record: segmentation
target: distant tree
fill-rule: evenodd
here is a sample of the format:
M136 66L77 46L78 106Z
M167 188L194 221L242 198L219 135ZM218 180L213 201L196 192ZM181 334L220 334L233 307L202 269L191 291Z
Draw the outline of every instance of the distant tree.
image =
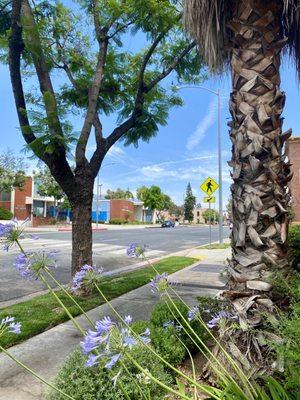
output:
M192 189L190 183L188 183L186 191L186 194L184 202L184 219L190 222L194 221L193 220L193 211L195 207L196 203L196 198L193 194Z
M206 223L210 221L211 223L215 221L218 221L219 217L219 212L213 209L206 209L202 214L203 217Z
M25 171L27 167L22 158L16 156L11 150L7 150L7 151L0 154L0 192L10 192L13 188L17 188L22 189L25 183L26 178Z
M60 186L53 177L48 167L45 166L41 168L36 172L33 173L35 182L37 186L37 190L40 195L43 196L53 197L55 201L56 213L56 218L58 218L60 210L64 210L72 207L71 206L66 195Z
M174 218L178 218L181 217L184 213L184 209L182 205L180 206L177 205L173 203L169 210L170 214L174 215L176 217Z
M158 219L161 219L161 215L162 211L168 210L172 207L173 203L170 197L162 192L161 188L153 184L150 188L143 186L137 189L137 195L138 199L144 202L144 206L149 208L152 212L156 211L156 215Z
M56 201L62 200L66 196L64 192L60 186L56 181L51 174L50 170L46 167L42 167L42 168L38 170L39 171L33 173L35 182L37 186L37 190L40 195L43 196L53 197Z
M133 194L129 189L129 187L127 190L123 190L120 188L115 189L117 190L112 190L108 189L106 194L105 197L107 199L133 199Z

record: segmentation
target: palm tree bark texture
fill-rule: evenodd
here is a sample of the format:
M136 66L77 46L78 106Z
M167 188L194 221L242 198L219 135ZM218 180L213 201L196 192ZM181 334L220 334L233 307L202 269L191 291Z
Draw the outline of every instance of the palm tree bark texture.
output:
M288 271L287 242L288 222L287 209L290 199L287 183L291 179L290 164L285 160L284 143L291 134L290 131L282 135L282 113L285 101L285 95L280 89L280 57L282 48L286 42L283 37L281 24L282 4L275 0L267 1L235 1L230 28L233 33L230 41L231 51L232 91L230 99L230 110L233 121L229 124L232 144L232 159L229 164L232 168L233 183L231 187L233 202L232 258L228 267L230 276L229 289L224 296L232 299L243 327L254 326L261 322L261 315L258 311L264 308L271 311L273 307L270 292L272 288L270 280L275 270Z

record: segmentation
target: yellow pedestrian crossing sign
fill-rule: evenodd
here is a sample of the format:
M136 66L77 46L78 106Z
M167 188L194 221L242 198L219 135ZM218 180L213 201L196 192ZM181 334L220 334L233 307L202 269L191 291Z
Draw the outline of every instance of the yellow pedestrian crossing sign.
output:
M200 187L208 196L213 194L218 188L219 186L217 182L212 178L208 177L201 185Z
M216 202L216 198L214 197L204 197L204 203L214 203Z

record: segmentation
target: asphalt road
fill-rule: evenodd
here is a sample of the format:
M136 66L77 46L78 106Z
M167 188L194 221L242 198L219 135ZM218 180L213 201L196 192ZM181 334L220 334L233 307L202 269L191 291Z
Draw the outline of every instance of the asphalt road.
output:
M94 264L98 266L102 266L106 272L112 271L141 261L139 260L126 257L126 247L134 242L146 245L147 247L146 255L150 258L156 258L174 252L209 243L209 227L176 227L174 228L154 228L119 230L111 230L94 232L93 241ZM43 284L37 281L26 281L21 278L13 265L15 259L18 253L18 249L14 248L7 253L0 249L0 308L1 302L18 298L40 291L44 289ZM32 251L41 249L50 250L54 249L59 251L57 256L58 266L55 272L56 278L63 283L69 283L71 276L70 271L71 249L71 232L44 232L39 234L39 240L25 239L23 243L24 248L28 251ZM212 227L212 241L218 240L218 227ZM228 235L228 228L224 228L224 236Z

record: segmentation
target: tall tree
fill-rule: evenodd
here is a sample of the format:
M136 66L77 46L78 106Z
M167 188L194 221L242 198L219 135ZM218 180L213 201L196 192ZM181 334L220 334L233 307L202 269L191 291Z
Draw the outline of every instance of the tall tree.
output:
M184 219L190 222L190 224L193 220L194 216L193 211L195 207L196 203L196 198L193 194L192 190L191 185L192 184L188 183L186 191L186 195L184 201Z
M300 30L299 26L300 14L299 1L293 0L206 0L185 0L185 24L191 35L198 42L201 56L206 60L211 71L216 72L223 71L224 67L230 67L232 78L232 91L230 101L230 109L232 120L229 125L232 144L232 157L231 162L233 183L231 187L232 197L232 218L233 222L232 259L229 266L230 280L230 289L225 295L232 299L244 329L259 325L262 319L262 311L272 311L272 301L270 275L279 270L284 273L288 271L287 237L288 227L287 208L290 197L287 184L291 178L290 165L285 159L284 144L292 132L282 133L282 112L286 96L280 89L280 66L282 51L285 45L289 46L290 52L296 63L298 72L300 72Z
M17 188L22 189L25 183L26 178L25 173L26 165L21 157L17 157L11 150L7 150L7 151L0 154L0 192L11 192L12 188Z
M132 143L137 146L140 140L148 141L157 134L160 125L166 124L170 108L181 105L182 101L176 92L166 90L162 85L164 79L172 77L173 82L193 83L201 79L201 62L196 55L195 42L187 39L181 28L181 12L171 0L153 0L145 2L140 0L101 0L83 1L70 8L59 2L49 1L13 0L9 2L1 0L0 31L2 35L1 43L8 42L8 60L13 91L22 135L30 148L49 168L51 173L68 197L73 209L73 234L72 269L73 273L83 265L92 263L92 242L91 213L94 182L104 158L111 147L121 138L127 146ZM104 115L115 114L117 123L111 133L104 130L102 124ZM145 39L143 45L134 52L129 52L124 39L133 42L136 37ZM70 123L72 113L82 117L82 126L78 135ZM91 140L92 129L97 147L90 158L87 154L88 144ZM23 78L30 73L32 86L29 93L25 93ZM70 169L69 154L74 148L75 170Z

